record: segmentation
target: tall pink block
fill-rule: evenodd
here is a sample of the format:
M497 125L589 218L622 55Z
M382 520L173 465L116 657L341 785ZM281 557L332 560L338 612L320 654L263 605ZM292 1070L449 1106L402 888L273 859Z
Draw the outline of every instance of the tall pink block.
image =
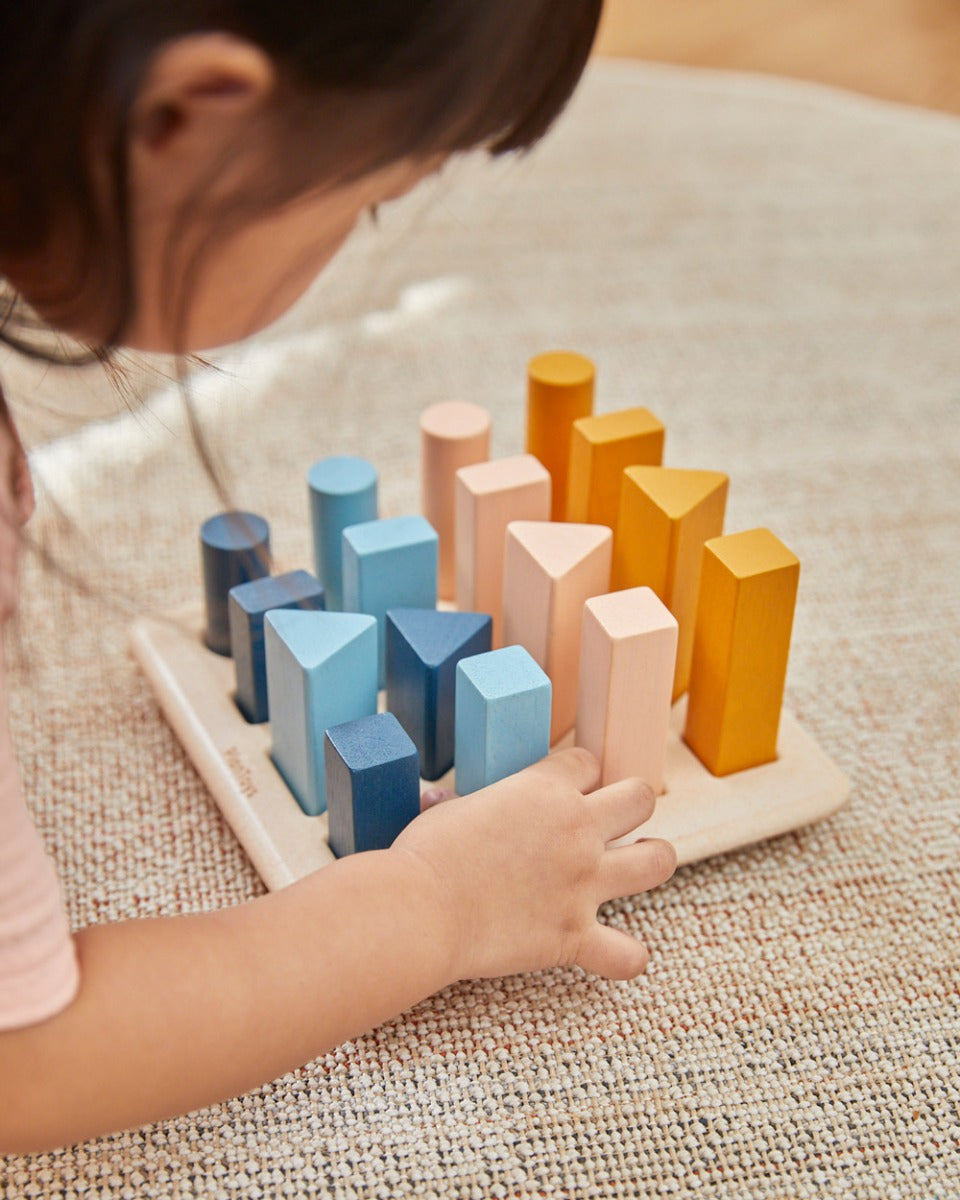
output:
M642 777L658 794L664 790L664 772L678 637L678 622L650 588L640 587L587 600L583 620L580 683L577 716L576 743L594 753L602 762L603 785L628 777Z
M462 468L456 472L456 604L460 610L488 613L493 619L493 647L501 646L504 548L507 526L512 520L549 521L552 483L549 474L539 461L531 455L518 455Z
M455 537L455 475L460 468L486 461L489 457L491 418L484 408L467 402L451 401L432 405L422 412L420 418L421 444L421 508L423 514L437 532L439 541L438 578L438 598L451 601L455 596L456 564Z
M553 694L550 740L552 744L576 724L583 608L587 599L609 592L612 554L612 531L600 525L517 521L508 525L505 547L503 601L503 643L522 645L551 679Z

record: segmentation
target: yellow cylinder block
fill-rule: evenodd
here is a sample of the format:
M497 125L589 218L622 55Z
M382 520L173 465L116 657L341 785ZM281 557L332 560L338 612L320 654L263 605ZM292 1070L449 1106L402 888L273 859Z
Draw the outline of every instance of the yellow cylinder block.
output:
M593 410L595 379L595 367L590 359L580 354L568 351L552 351L535 356L528 364L526 451L537 458L550 474L552 482L551 520L563 520L566 512L567 482L571 431L574 420L591 415Z

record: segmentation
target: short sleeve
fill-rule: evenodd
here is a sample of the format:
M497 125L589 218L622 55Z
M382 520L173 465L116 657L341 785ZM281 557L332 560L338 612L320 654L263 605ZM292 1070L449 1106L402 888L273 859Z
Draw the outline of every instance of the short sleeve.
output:
M79 984L79 969L56 872L26 809L8 724L5 660L0 629L0 1031L39 1022L59 1012L73 1000ZM0 388L0 624L16 608L20 525L28 519L33 506L33 495L26 458Z
M58 877L27 811L20 788L18 772L5 724L0 731L0 1031L35 1023L52 1016L67 1006L76 995L79 979L77 959L63 903Z

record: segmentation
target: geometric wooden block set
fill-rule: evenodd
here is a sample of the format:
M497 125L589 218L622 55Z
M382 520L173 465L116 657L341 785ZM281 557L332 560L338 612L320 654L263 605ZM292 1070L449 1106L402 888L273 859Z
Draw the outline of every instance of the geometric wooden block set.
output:
M662 466L665 427L643 407L593 416L594 365L579 354L555 351L529 363L527 453L490 461L488 415L474 404L436 404L421 415L422 514L377 519L377 471L361 458L337 457L314 462L307 474L315 576L304 570L270 575L268 523L256 514L218 513L200 531L206 611L174 622L142 618L131 629L131 644L170 722L268 887L279 888L344 853L388 845L417 810L420 777L467 793L540 759L552 745L583 744L601 759L604 783L639 774L662 795L653 818L627 838L649 835L673 840L682 863L735 848L822 818L844 803L850 788L845 776L781 706L799 574L799 561L768 529L723 534L728 478L720 472Z

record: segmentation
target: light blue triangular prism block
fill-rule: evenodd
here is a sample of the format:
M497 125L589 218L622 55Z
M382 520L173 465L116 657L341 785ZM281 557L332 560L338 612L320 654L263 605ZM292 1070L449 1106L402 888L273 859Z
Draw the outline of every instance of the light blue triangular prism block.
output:
M270 710L273 761L304 811L314 816L326 810L323 738L326 729L377 712L378 646L376 619L364 614L317 611L273 610L264 617L268 701Z

